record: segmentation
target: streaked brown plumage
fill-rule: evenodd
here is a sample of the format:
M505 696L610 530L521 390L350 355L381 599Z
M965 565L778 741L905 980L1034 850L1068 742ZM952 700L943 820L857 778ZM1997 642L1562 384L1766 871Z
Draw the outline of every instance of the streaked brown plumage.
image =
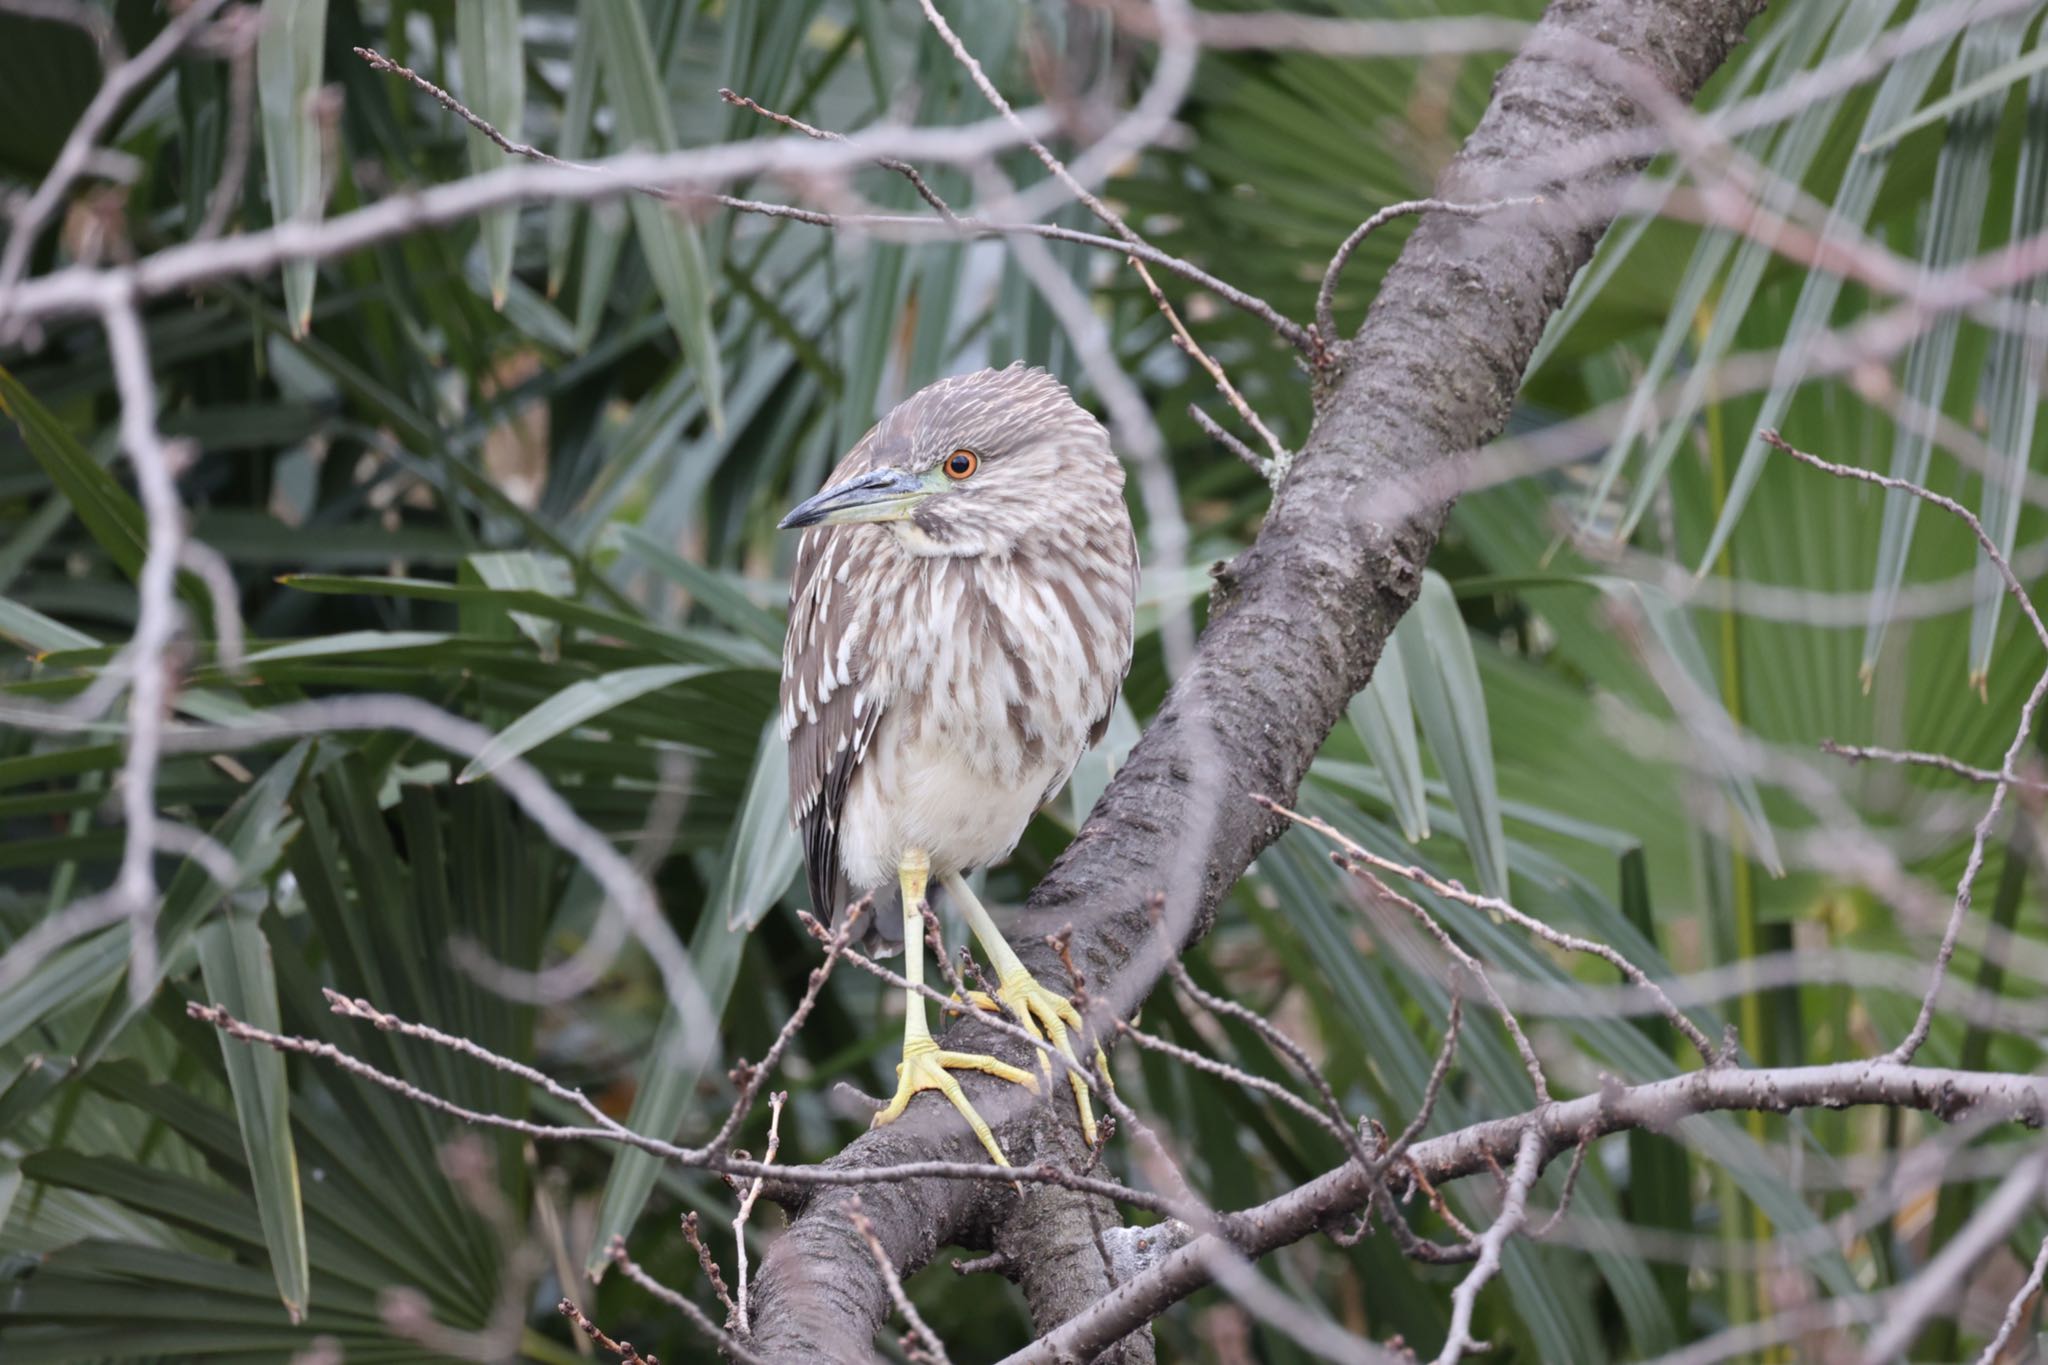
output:
M993 863L1010 853L1031 813L1059 790L1082 752L1102 733L1129 662L1137 568L1135 541L1121 493L1123 477L1102 427L1046 372L1016 365L936 382L896 407L834 469L828 487L890 464L922 474L961 448L981 457L975 474L922 503L905 521L808 528L795 561L781 691L783 732L790 745L791 804L803 836L813 904L821 915L836 913L849 898L893 883L902 846L926 847L936 876Z
M813 903L823 917L903 876L905 855L921 855L955 898L966 894L958 875L1007 857L1034 811L1061 788L1081 754L1103 732L1130 660L1138 564L1119 466L1103 427L1047 372L1014 365L935 382L896 407L845 456L820 494L792 512L785 525L806 526L795 562L781 692L783 732L789 743L792 811L801 833ZM1015 959L987 941L974 905L969 914L992 957Z

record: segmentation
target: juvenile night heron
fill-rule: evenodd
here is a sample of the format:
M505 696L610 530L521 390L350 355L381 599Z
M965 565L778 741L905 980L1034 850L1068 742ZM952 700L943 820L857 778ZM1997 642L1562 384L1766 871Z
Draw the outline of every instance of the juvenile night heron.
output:
M1084 750L1103 733L1130 660L1138 569L1135 538L1122 494L1123 474L1104 429L1050 374L1016 364L932 383L896 407L846 454L823 490L791 511L780 526L805 529L795 563L781 687L782 728L790 749L791 798L817 914L829 920L855 897L898 885L907 980L922 985L923 901L934 877L960 909L998 976L996 998L975 997L982 1008L1002 1009L1071 1058L1082 1021L1070 1002L1029 975L963 877L1010 854L1034 812L1061 788ZM923 999L909 992L897 1094L874 1122L893 1122L920 1090L940 1090L960 1111L998 1164L1008 1163L951 1071L976 1070L1036 1089L1032 1074L990 1056L942 1051L930 1036ZM1085 1132L1095 1135L1086 1086L1070 1073Z

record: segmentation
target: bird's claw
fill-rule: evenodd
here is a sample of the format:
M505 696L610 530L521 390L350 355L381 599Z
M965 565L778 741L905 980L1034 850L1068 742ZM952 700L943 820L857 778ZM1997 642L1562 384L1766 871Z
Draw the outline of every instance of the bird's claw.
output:
M928 1089L943 1094L966 1120L997 1166L1009 1166L991 1131L966 1096L958 1080L951 1073L956 1070L979 1071L1038 1092L1037 1080L1030 1072L984 1054L961 1053L942 1050L929 1038L906 1041L902 1062L897 1067L899 1082L894 1099L874 1117L871 1126L881 1127L901 1117L914 1095Z
M967 993L967 1002L982 1010L1009 1014L1036 1040L1050 1042L1072 1065L1067 1074L1075 1097L1084 1137L1091 1146L1097 1141L1097 1129L1087 1084L1080 1071L1081 1063L1072 1041L1085 1032L1084 1021L1071 1001L1041 984L1027 972L1021 971L1002 977L994 996L977 990ZM1094 1048L1096 1063L1105 1084L1113 1084L1106 1056L1098 1043ZM1049 1079L1052 1073L1051 1061L1041 1050L1039 1057L1041 1070Z

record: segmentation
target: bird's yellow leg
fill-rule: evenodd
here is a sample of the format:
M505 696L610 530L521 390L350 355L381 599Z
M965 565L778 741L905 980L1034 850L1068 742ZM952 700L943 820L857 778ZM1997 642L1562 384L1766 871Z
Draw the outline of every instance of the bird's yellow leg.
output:
M929 878L929 858L923 850L908 850L898 864L904 918L905 976L914 988L907 992L903 1059L898 1068L899 1084L893 1100L872 1120L875 1127L900 1119L914 1095L925 1090L939 1091L961 1113L998 1166L1009 1166L989 1127L968 1100L953 1070L974 1070L1038 1090L1033 1074L985 1054L958 1053L939 1049L929 1032L924 1000L916 988L923 986L924 923L922 914Z
M1009 1013L1033 1037L1047 1040L1074 1065L1066 1072L1075 1096L1084 1136L1091 1145L1096 1141L1097 1131L1087 1084L1079 1073L1081 1063L1072 1041L1083 1033L1083 1020L1071 1001L1039 983L1025 968L963 878L956 871L943 877L948 894L961 905L966 920L997 973L998 987L993 999L984 992L969 992L968 1000L982 1009ZM1106 1057L1098 1044L1094 1049L1097 1066L1106 1084L1112 1083ZM1040 1064L1048 1078L1051 1074L1051 1061L1041 1052Z

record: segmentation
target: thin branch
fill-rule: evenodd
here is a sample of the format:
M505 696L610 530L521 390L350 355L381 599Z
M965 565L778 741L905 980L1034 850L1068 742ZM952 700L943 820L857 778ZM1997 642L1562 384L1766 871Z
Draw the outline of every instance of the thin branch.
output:
M1277 486L1292 458L1227 377L1221 366L1198 344L1144 263L1134 253L1126 258L1169 325L1177 345L1209 374L1214 382L1241 417L1271 449L1273 463L1269 481ZM1063 185L1124 242L1133 246L1150 245L1125 220L1090 190L1035 136L1026 144L1052 177ZM1014 110L939 11L934 0L918 0L929 23L989 103L1005 118L1016 119ZM1173 34L1168 26L1176 20L1184 30L1187 19L1185 4L1172 6L1173 18L1162 22L1162 41L1176 37L1184 47L1187 34ZM1163 52L1161 66L1167 65Z
M1133 254L1127 259L1170 327L1174 344L1207 372L1218 389L1244 422L1261 438L1268 448L1271 462L1268 481L1277 487L1284 478L1292 456L1233 384L1219 363L1199 345L1142 261Z
M2042 1287L2044 1275L2048 1275L2048 1239L2044 1239L2032 1265L2029 1275L2011 1299L1998 1330L1978 1359L1978 1365L1996 1365Z
M1139 258L1179 276L1260 320L1298 347L1306 344L1307 330L1278 312L1272 305L1183 260L1153 246L1044 223L996 221L957 213L933 192L923 175L907 162L885 153L869 154L868 162L906 176L940 215L938 219L883 213L835 213L718 194L709 197L733 211L802 222L827 229L889 234L938 232L975 239L1015 236L1036 236ZM604 173L605 164L569 162L509 138L437 84L369 48L355 48L356 53L374 68L400 77L419 88L509 154L565 169ZM719 93L730 102L820 141L848 144L852 139L766 108L751 99L723 89ZM654 184L632 184L621 188L674 202L685 198L677 192Z
M614 1339L604 1332L571 1298L563 1297L557 1302L557 1311L572 1323L596 1346L617 1356L623 1365L659 1365L658 1357L639 1352L631 1342Z
M1541 1132L1533 1123L1518 1144L1515 1162L1499 1215L1481 1238L1479 1258L1453 1292L1451 1321L1443 1348L1436 1359L1438 1365L1453 1365L1470 1351L1487 1349L1485 1344L1471 1338L1471 1322L1478 1294L1498 1271L1506 1243L1525 1222L1528 1195L1542 1169L1545 1145Z
M197 864L224 890L234 890L240 886L244 875L243 870L229 849L207 832L170 820L158 815L153 832L153 840L156 850L181 854Z
M1331 853L1332 862L1364 882L1371 891L1407 912L1465 972L1477 982L1486 998L1499 1015L1531 1080L1537 1100L1547 1102L1551 1098L1543 1068L1518 1020L1499 993L1482 964L1456 941L1443 926L1416 901L1395 891L1377 876L1368 865L1357 860L1343 849Z
M139 1006L156 987L158 889L152 864L156 847L156 781L173 691L166 654L181 617L175 594L176 570L184 540L184 511L177 494L173 456L156 427L157 397L145 334L132 295L106 299L101 315L120 402L120 437L133 467L148 528L147 551L137 583L139 610L130 645L132 665L121 791L126 834L115 887L128 908L131 936L129 988L132 1001ZM155 43L130 65L141 65L159 45ZM4 292L5 270L0 267L0 292Z
M1370 851L1324 821L1296 813L1266 798L1255 795L1253 799L1271 810L1334 841L1353 858L1378 869L1425 886L1435 894L1496 915L1562 950L1595 956L1615 967L1638 989L1648 992L1660 1004L1660 1012L1691 1044L1709 1067L1720 1064L1721 1056L1704 1034L1639 967L1612 946L1554 929L1500 898L1471 892L1457 883L1441 879L1420 865L1401 863Z
M245 650L245 631L233 571L224 555L203 542L187 538L178 549L178 565L199 578L207 589L212 616L216 663L233 677L243 673L242 661Z
M696 1303L672 1288L655 1279L632 1259L626 1248L623 1238L615 1235L610 1245L611 1259L624 1276L664 1303L680 1312L702 1334L717 1344L718 1349L740 1365L768 1365L761 1356L744 1345L731 1334L718 1327Z
M1230 1016L1251 1027L1294 1066L1315 1088L1324 1106L1322 1114L1269 1080L1248 1078L1236 1068L1178 1048L1171 1051L1186 1064L1279 1096L1287 1103L1308 1114L1336 1136L1358 1169L1373 1183L1372 1202L1409 1257L1432 1263L1444 1263L1462 1256L1463 1248L1446 1248L1413 1233L1395 1205L1383 1177L1390 1164L1398 1158L1405 1141L1427 1121L1454 1045L1459 1016L1457 997L1453 996L1450 1032L1438 1071L1425 1095L1422 1111L1411 1124L1403 1141L1374 1155L1366 1150L1361 1134L1345 1113L1326 1077L1303 1047L1265 1017L1236 1002L1202 989L1192 978L1179 956L1166 945L1165 968L1184 994L1213 1013ZM1163 897L1156 897L1151 908L1155 932L1163 927ZM1144 1041L1133 1028L1118 1019L1118 1029ZM1172 1047L1160 1042L1161 1051Z
M585 1095L580 1089L563 1085L536 1068L500 1055L466 1038L384 1012L365 998L352 998L324 986L321 993L335 1016L369 1023L378 1030L416 1039L466 1056L496 1070L510 1074L568 1104L592 1119L598 1126L624 1133L629 1131Z
M903 1288L900 1276L874 1231L872 1224L862 1211L860 1199L857 1195L847 1204L847 1217L865 1244L882 1278L890 1298L910 1329L921 1349L919 1353L935 1365L952 1365L943 1344L924 1319Z
M1521 196L1473 204L1464 204L1433 198L1404 201L1384 207L1367 218L1345 238L1333 254L1325 270L1315 303L1314 332L1317 342L1315 354L1323 355L1340 340L1334 317L1334 299L1340 278L1351 257L1364 240L1385 224L1405 216L1437 212L1466 217L1481 217L1505 208L1529 206L1543 202L1541 196Z
M1140 1029L1126 1021L1116 1019L1115 1026L1118 1033L1145 1049L1166 1056L1187 1066L1272 1098L1290 1107L1330 1133L1349 1148L1357 1141L1348 1124L1333 1121L1328 1114L1269 1078L1254 1075L1221 1060L1184 1047Z
M950 206L929 184L920 172L909 163L893 157L879 156L873 159L873 164L903 177L923 200L948 224L958 229L959 220ZM719 88L718 95L727 102L820 141L845 141L845 135L816 127L792 116L767 109L752 99L725 88Z
M2048 630L2029 595L2001 549L1974 513L1956 501L1910 481L1827 460L1794 447L1778 431L1767 429L1759 432L1758 437L1765 443L1812 467L1836 477L1869 483L1894 491L1908 494L1955 516L1970 530L2044 647L2048 649Z
M1451 998L1445 1033L1425 1088L1421 1104L1412 1118L1381 1158L1382 1164L1392 1162L1405 1152L1428 1124L1455 1055L1462 1021L1462 998L1454 993Z
M1190 1204L1106 1180L1080 1175L1044 1161L1027 1166L998 1167L986 1162L923 1161L876 1167L851 1167L771 1165L701 1147L684 1147L616 1125L586 1126L545 1124L469 1108L381 1070L329 1043L266 1030L238 1019L223 1006L192 1000L186 1007L188 1016L220 1029L231 1038L321 1060L433 1110L472 1124L515 1132L540 1141L594 1141L636 1148L683 1167L702 1169L737 1178L759 1178L790 1185L854 1185L935 1178L1011 1184L1021 1181L1049 1183L1115 1200L1171 1217L1192 1217ZM499 1058L507 1071L520 1064Z
M1577 1144L1561 1190L1557 1206L1542 1224L1530 1230L1529 1237L1533 1240L1541 1240L1553 1230L1568 1212L1574 1191L1590 1145L1590 1140L1582 1140Z
M681 1228L686 1242L696 1254L700 1267L719 1302L726 1309L728 1326L744 1336L747 1330L739 1323L739 1307L728 1287L716 1259L703 1239L698 1211L690 1210L685 1213L681 1221Z
M1197 405L1190 402L1188 410L1191 417L1209 436L1254 470L1269 484L1276 484L1276 479L1268 460L1250 449L1246 444L1219 424Z
M1855 763L1878 761L1935 768L1980 784L2006 783L2025 790L2048 792L2048 782L1997 772L1967 764L1944 754L1884 748L1876 746L1846 745L1831 739L1823 739L1819 746L1822 751Z
M376 71L397 76L424 92L447 110L463 120L509 155L521 157L554 166L567 167L577 164L553 156L532 145L511 139L492 124L473 112L446 90L414 70L396 62L372 48L357 46L350 50Z
M1971 845L1915 1023L1891 1054L1896 1061L1910 1061L1931 1031L1938 996L1972 903L1974 885L1984 860L1991 833L1998 821L2017 765L2033 730L2036 714L2048 692L2048 671L2044 671L2022 706L2013 739L2002 760L1989 803L1973 831ZM2048 629L2001 549L1973 513L1952 499L1908 481L1833 462L1794 448L1776 430L1759 431L1762 441L1823 472L1909 494L1952 514L1969 528L2044 646L2048 648Z
M1953 1313L1974 1266L2002 1243L2017 1224L2039 1202L2048 1173L2048 1146L2042 1146L2012 1170L1976 1213L1927 1264L1920 1274L1901 1286L1885 1316L1866 1344L1864 1359L1883 1363L1901 1357L1918 1337L1923 1326L1934 1317Z
M1210 1013L1235 1019L1253 1030L1315 1088L1329 1118L1339 1126L1348 1129L1350 1122L1325 1075L1304 1047L1266 1016L1238 1002L1205 990L1196 983L1178 954L1169 957L1166 971L1180 991Z
M155 297L230 278L264 273L288 261L330 259L428 228L466 221L490 210L529 202L586 202L615 199L651 186L663 190L709 192L720 184L757 175L809 179L845 172L880 154L904 154L943 164L978 164L1017 141L1015 129L1000 119L942 128L906 128L881 124L850 136L845 144L769 139L660 153L628 152L583 165L516 164L425 189L398 193L365 207L312 222L290 220L267 229L167 248L128 265L106 268L74 266L21 283L10 296L0 294L0 319L25 320L93 312L112 296ZM1028 110L1021 113L1028 126L1047 126L1045 111Z
M1872 1105L1929 1112L1946 1121L2014 1122L2036 1129L2048 1118L2048 1077L1913 1066L1882 1058L1814 1067L1750 1069L1728 1066L1634 1086L1609 1082L1593 1094L1545 1105L1415 1143L1405 1161L1433 1185L1492 1170L1518 1156L1531 1131L1540 1135L1544 1161L1601 1136L1633 1130L1667 1131L1692 1115L1726 1110L1773 1112ZM1050 1365L1072 1356L1086 1360L1213 1281L1212 1236L1204 1235L1118 1287L1091 1307L1005 1361L1003 1365ZM1374 1186L1349 1162L1295 1189L1228 1218L1228 1247L1257 1258L1309 1236L1370 1201Z
M226 0L194 0L168 20L155 39L133 58L123 62L108 73L64 143L46 177L15 216L14 226L0 254L0 317L7 316L11 296L22 279L33 245L77 178L85 171L99 142L132 98L150 84Z
M734 1306L737 1330L743 1335L751 1334L748 1312L748 1284L749 1266L745 1229L754 1208L765 1187L765 1178L757 1176L749 1186L741 1201L732 1226L736 1244L737 1290ZM780 1141L779 1128L783 1110L788 1098L787 1091L777 1091L770 1096L771 1108L764 1165L773 1166L778 1154Z
M850 913L841 922L839 929L827 944L824 960L810 972L805 992L760 1063L752 1065L741 1062L733 1074L741 1079L740 1092L731 1111L706 1146L713 1151L722 1150L749 1112L763 1082L774 1070L790 1043L809 1017L836 962L850 940L854 916Z

